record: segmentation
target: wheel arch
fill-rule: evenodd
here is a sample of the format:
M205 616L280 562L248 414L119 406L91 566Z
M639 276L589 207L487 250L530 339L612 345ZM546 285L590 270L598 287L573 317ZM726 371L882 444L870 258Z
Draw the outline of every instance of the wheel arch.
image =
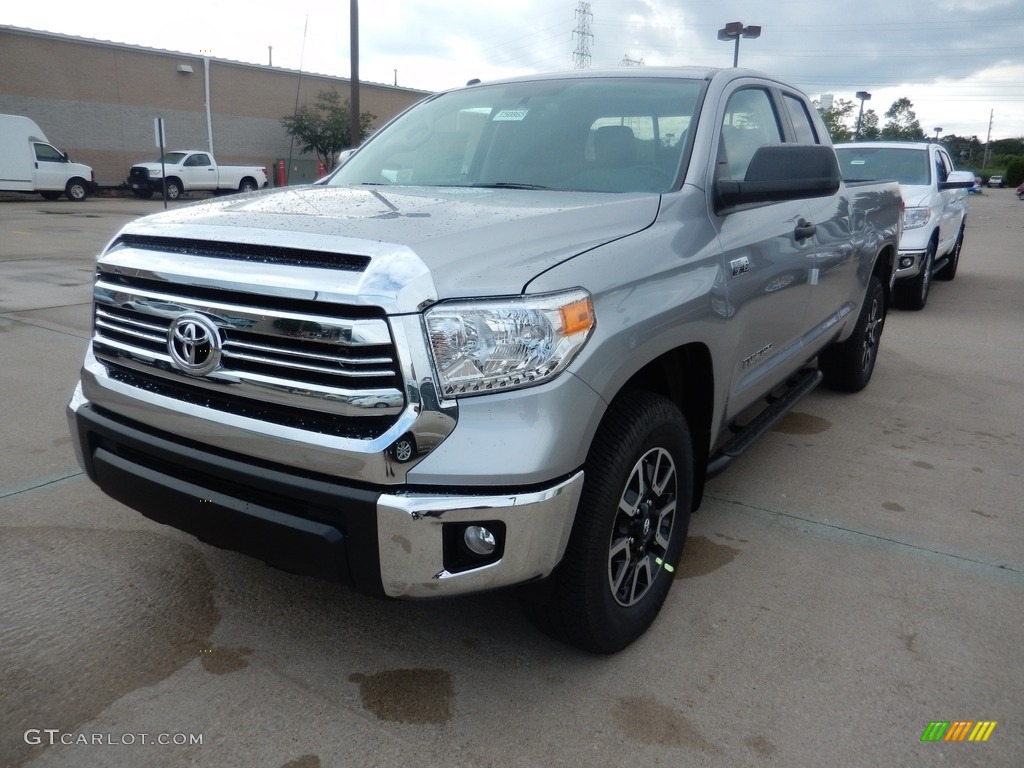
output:
M887 309L892 305L892 295L893 277L896 269L898 254L896 246L890 243L883 248L876 257L872 272L873 276L878 277L882 285Z
M669 350L649 362L628 379L617 394L629 390L644 390L667 397L678 406L686 418L693 443L694 472L693 485L693 510L698 509L703 494L711 437L712 417L714 410L714 374L710 350L704 344L695 342Z

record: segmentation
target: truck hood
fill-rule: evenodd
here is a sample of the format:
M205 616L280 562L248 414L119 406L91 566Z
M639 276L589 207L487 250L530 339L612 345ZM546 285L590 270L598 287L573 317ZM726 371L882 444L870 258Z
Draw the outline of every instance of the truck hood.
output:
M906 207L928 207L933 193L931 185L910 185L900 184L900 193Z
M139 219L127 226L123 233L311 249L327 253L371 256L364 281L381 280L381 265L387 262L388 281L403 273L412 281L428 271L436 294L423 300L519 293L538 274L575 255L649 227L659 211L660 196L651 194L618 194L477 188L335 187L317 185L256 193L215 202L205 202ZM352 285L351 293L377 293L379 286Z

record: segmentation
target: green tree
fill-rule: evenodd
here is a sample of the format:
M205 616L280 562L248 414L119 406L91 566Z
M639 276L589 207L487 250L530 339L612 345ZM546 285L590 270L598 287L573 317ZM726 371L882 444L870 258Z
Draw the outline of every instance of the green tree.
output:
M905 97L895 100L885 115L888 120L880 132L880 138L887 140L923 140L925 136L914 111L912 102Z
M880 135L878 114L872 109L868 109L862 116L860 134L860 140L867 141L871 141L879 139Z
M1005 182L1007 186L1016 187L1024 182L1024 156L1018 156L1007 163L1005 177Z
M847 122L855 107L853 102L843 99L836 99L830 108L826 109L819 106L818 111L827 129L833 143L849 142L853 137L853 131L848 127Z
M350 123L350 103L347 99L343 102L337 91L332 89L320 91L313 105L302 105L294 115L284 117L281 121L287 133L300 143L301 151L315 153L328 172L333 169L339 151L352 145ZM376 116L367 111L360 114L360 140L367 136Z

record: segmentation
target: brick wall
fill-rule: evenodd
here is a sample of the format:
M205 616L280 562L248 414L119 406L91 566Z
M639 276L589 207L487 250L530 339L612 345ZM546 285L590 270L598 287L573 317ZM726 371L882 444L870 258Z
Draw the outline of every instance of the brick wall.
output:
M70 154L74 161L92 165L99 183L113 186L123 181L131 164L156 157L153 118L164 117L168 148L208 148L203 61L202 57L0 26L0 113L26 115L37 122L52 143ZM300 105L313 102L321 90L335 88L346 100L350 85L348 80L275 68L210 59L210 97L214 152L219 162L267 165L269 175L273 162L293 156L293 162L308 168L311 158L300 154L281 125L281 117L292 114L298 93ZM360 83L360 110L377 115L377 126L428 94L421 91L376 84ZM178 72L179 65L191 66L192 73Z

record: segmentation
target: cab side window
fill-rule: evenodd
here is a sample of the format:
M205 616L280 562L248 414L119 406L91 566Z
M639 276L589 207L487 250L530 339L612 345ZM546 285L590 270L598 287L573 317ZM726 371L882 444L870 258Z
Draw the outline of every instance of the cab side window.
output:
M784 94L783 100L795 133L797 143L815 144L819 142L804 101L790 94Z
M50 145L41 143L34 144L36 160L47 162L62 162L65 158L59 151Z
M952 166L947 156L941 152L936 153L935 167L936 179L937 183L942 183L948 180L949 173Z
M779 121L768 92L757 87L737 91L729 99L723 119L716 179L743 180L754 153L762 145L783 142Z

